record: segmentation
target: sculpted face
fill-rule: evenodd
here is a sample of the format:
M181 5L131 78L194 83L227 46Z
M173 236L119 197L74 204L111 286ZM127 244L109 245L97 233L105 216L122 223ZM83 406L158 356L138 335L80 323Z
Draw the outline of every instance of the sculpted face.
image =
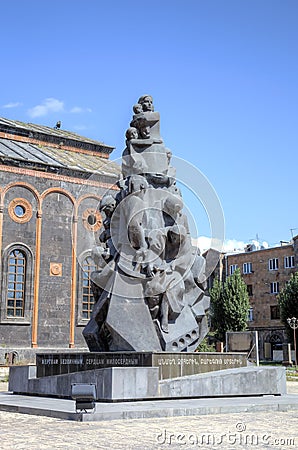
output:
M177 232L170 231L169 233L169 237L172 244L180 244L181 240L181 238L180 234L176 233Z
M135 114L139 114L143 112L142 105L138 103L139 104L134 105L133 110Z
M142 138L145 139L151 138L150 137L150 126L145 126L141 128L140 129L140 133Z
M115 200L111 200L108 204L105 205L103 209L107 217L111 217L111 216L114 211L116 207L116 202Z
M153 111L153 101L151 97L148 96L144 98L142 102L143 111Z
M168 213L168 214L172 216L176 216L182 209L183 208L183 204L181 200L175 196L172 196L167 198L164 204L164 211Z
M115 198L111 195L105 195L102 199L100 203L100 211L104 211L106 213L104 214L111 213L112 213L116 207L116 202Z
M135 128L132 127L127 130L126 136L128 140L133 139L137 139L138 137L138 132L136 128Z

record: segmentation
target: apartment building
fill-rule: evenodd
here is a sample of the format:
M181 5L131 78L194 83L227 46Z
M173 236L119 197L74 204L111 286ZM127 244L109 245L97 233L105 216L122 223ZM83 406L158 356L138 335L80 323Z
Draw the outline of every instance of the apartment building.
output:
M226 254L222 260L223 266L223 274L224 278L229 276L238 268L240 269L243 279L247 286L251 306L249 313L248 324L249 330L258 331L259 339L260 359L276 359L278 354L276 351L283 349L281 345L287 341L284 325L280 322L280 313L277 298L278 293L283 289L293 273L297 270L298 258L298 236L296 236L291 243L281 243L279 247L266 248L258 247L254 245L248 245L243 253L231 254Z

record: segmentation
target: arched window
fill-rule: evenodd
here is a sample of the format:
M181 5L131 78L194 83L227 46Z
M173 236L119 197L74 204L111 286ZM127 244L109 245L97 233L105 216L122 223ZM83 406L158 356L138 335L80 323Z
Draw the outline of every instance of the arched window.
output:
M7 282L6 303L6 314L7 318L16 317L24 317L25 305L26 279L26 256L21 250L15 249L10 252L8 260L8 272L7 274L8 278Z
M91 281L90 276L92 272L96 270L96 265L89 255L83 260L82 269L82 287L83 291L82 300L82 319L90 319L91 314L94 303L94 299L91 287Z
M31 321L33 296L33 253L29 247L21 243L16 243L3 250L2 269L2 273L0 270L0 276L2 275L1 285L0 318L0 323L21 324L30 325Z

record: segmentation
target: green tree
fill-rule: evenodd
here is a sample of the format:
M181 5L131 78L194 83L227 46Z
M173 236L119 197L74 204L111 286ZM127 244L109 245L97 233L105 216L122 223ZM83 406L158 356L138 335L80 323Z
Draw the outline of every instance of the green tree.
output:
M213 287L210 291L211 303L211 310L212 326L217 332L218 339L224 340L226 331L244 331L247 327L248 312L250 307L248 294L246 285L241 276L239 269L236 269L234 273L229 277L222 286L219 280L215 280Z
M285 325L287 334L290 342L293 342L293 331L287 323L287 319L294 317L298 318L298 271L291 276L289 281L281 292L278 296L278 302L280 309L280 315L282 323Z

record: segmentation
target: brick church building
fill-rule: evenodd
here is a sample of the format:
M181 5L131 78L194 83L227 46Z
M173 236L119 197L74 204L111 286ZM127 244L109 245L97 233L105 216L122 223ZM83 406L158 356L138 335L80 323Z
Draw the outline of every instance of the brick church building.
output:
M115 184L119 176L119 167L108 159L113 148L101 143L58 128L53 128L4 119L0 119L0 278L1 287L0 308L0 357L6 350L26 348L85 348L82 331L89 318L93 302L88 273L94 269L90 254L96 231L100 228L102 221L98 208L99 200L108 189L117 189Z

